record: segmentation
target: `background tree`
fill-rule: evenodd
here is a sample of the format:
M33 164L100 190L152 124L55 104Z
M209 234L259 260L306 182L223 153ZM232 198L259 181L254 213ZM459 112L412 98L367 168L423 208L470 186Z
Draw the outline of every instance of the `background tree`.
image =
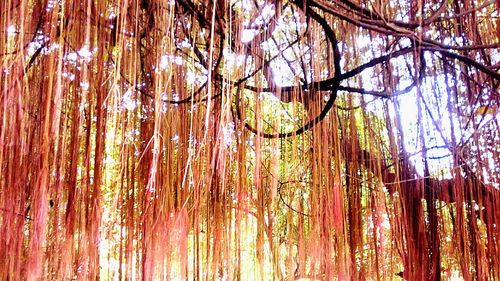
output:
M437 280L461 277L467 280L500 280L500 195L500 144L499 125L500 41L499 1L257 1L125 0L119 1L11 0L0 2L0 86L0 279L161 280L165 279L349 279L354 280L377 279Z

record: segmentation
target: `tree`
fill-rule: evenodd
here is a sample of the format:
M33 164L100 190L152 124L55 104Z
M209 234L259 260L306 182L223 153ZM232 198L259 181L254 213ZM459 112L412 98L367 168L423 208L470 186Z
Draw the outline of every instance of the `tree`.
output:
M499 1L301 1L193 1L189 0L93 1L6 1L0 3L0 56L2 61L0 107L0 251L0 279L145 279L325 279L376 279L437 280L460 276L467 280L500 280L500 229L500 145L499 126L500 41Z

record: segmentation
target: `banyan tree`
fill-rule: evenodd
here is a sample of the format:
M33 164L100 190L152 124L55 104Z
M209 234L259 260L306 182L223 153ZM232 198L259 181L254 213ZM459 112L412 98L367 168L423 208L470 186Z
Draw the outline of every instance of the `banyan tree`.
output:
M1 0L0 13L0 280L500 280L500 1L486 0L342 0Z

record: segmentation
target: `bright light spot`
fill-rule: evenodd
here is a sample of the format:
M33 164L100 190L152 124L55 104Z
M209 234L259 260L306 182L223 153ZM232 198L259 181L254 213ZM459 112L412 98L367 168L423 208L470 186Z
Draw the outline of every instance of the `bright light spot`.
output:
M137 104L132 95L133 95L132 91L130 89L124 94L123 98L122 105L126 110L133 111L137 106Z
M63 72L62 75L65 78L70 79L68 80L73 81L75 79L75 75L72 73L67 72Z
M293 61L297 59L296 58L294 50L291 48L287 49L282 52L282 54L285 59L289 61Z
M162 70L164 70L168 68L169 64L169 56L167 55L162 55L160 59L160 63L159 68Z
M92 57L92 53L89 49L88 46L83 46L78 52L78 54L84 61L89 62L91 61Z
M264 19L268 19L272 17L275 13L274 5L272 4L270 5L266 5L263 9L261 15Z
M184 39L179 45L180 48L191 48L192 46L188 40L186 39Z
M231 123L227 123L222 130L223 134L223 141L225 146L228 147L232 144L233 140L234 140L233 135L235 131L235 127L234 123L230 122Z
M465 280L461 275L460 277L460 273L456 271L452 271L454 272L452 273L449 280L454 281L461 281Z
M241 42L244 43L248 43L252 41L256 35L256 30L244 29L241 34Z
M30 56L34 55L34 54L42 45L41 43L37 42L31 42L28 46L28 55Z
M251 11L253 9L253 5L252 1L248 0L243 0L242 3L242 7L244 10Z
M174 62L178 65L182 65L183 61L182 57L179 56L175 56Z
M390 229L391 225L390 226L389 216L387 214L383 214L382 217L382 221L380 225L382 227L386 229Z
M271 64L272 68L271 68L273 75L273 79L275 84L280 87L284 87L293 85L295 81L294 78L293 74L287 67L280 63L279 62L277 67L273 64Z
M256 19L253 25L254 26L261 26L265 24L275 13L274 9L274 5L266 5L263 9L261 13Z
M75 62L77 61L78 57L77 53L73 52L72 52L67 55L67 59L70 61Z
M228 68L228 69L232 69L235 67L239 67L243 65L245 58L245 56L244 55L232 53L231 51L226 48L226 49L223 50L223 55L226 61Z
M57 2L53 0L49 0L47 3L46 12L47 10L47 12L52 10L54 7L56 3L54 2Z
M82 90L87 91L89 88L89 83L87 82L81 82L80 85L82 89Z
M189 84L194 84L194 83L196 80L196 76L194 72L190 71L186 73L186 79Z
M175 101L179 101L180 99L179 95L175 92L172 92L172 99Z
M7 29L7 32L8 36L13 36L17 31L15 26L14 25L10 25Z

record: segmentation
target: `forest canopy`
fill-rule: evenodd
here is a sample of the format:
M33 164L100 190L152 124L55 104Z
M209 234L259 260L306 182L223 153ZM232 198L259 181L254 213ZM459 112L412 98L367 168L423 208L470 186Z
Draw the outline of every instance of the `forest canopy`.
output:
M6 0L0 2L0 280L448 280L500 280L500 0L394 0L390 1L362 0L216 0Z

